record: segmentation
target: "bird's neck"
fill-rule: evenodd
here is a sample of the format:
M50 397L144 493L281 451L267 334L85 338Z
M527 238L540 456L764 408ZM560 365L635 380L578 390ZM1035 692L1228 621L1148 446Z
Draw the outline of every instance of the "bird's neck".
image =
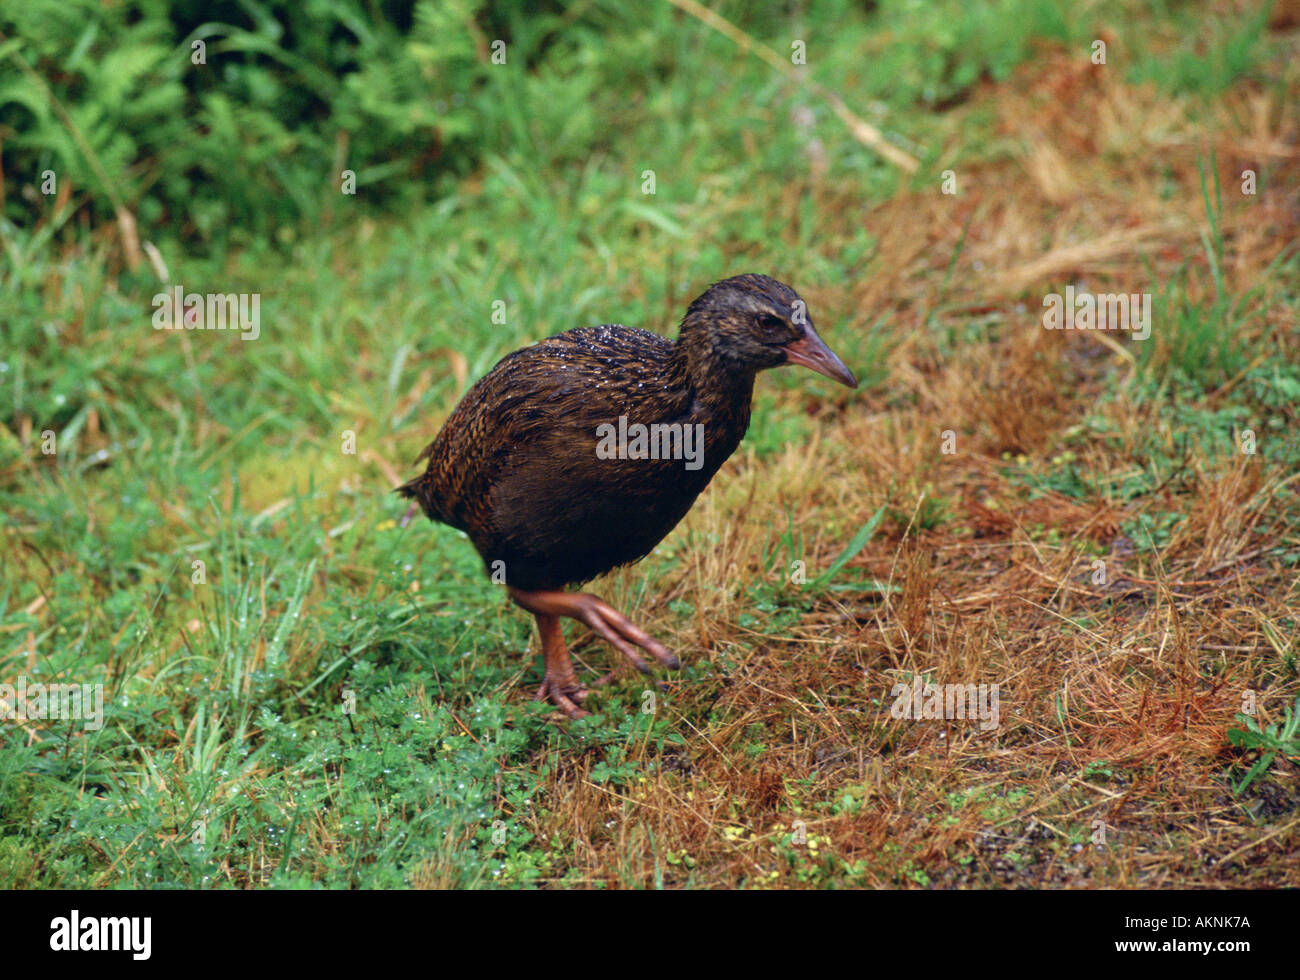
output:
M676 390L688 390L692 393L691 414L700 421L715 421L738 429L737 440L743 435L749 420L755 376L753 368L737 364L721 355L710 341L707 330L701 325L686 321L683 326L669 359L668 382Z

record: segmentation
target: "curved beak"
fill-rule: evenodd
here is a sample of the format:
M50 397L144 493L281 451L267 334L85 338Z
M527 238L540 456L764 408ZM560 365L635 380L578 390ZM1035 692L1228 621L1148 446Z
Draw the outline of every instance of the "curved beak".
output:
M804 337L786 346L787 363L801 364L816 372L851 388L856 388L858 383L853 374L822 340L810 324L806 324Z

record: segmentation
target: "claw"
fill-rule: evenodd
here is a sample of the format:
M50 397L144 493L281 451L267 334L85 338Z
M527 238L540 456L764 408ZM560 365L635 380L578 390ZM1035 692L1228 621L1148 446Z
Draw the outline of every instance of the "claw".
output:
M543 681L534 697L535 701L549 700L573 719L589 715L580 705L590 693L575 680L571 678L572 686L566 686L556 678L548 675Z

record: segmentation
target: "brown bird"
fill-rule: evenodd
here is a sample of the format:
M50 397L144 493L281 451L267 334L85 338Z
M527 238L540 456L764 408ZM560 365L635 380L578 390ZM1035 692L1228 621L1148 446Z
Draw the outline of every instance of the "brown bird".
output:
M648 331L616 324L569 330L507 355L466 393L433 442L416 459L428 459L426 471L396 490L417 502L429 518L466 532L495 581L504 581L513 601L536 617L546 670L536 699L548 698L571 717L580 717L587 692L574 673L559 618L579 619L645 673L651 672L638 647L666 667L679 668L679 659L598 596L563 589L645 557L677 524L741 440L749 424L754 381L759 370L798 363L852 388L857 379L817 335L805 304L790 287L766 275L746 274L717 282L689 305L675 343Z

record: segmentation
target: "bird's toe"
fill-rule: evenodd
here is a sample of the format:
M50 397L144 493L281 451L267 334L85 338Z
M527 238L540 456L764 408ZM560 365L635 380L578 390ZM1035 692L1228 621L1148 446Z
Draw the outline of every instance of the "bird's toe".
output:
M539 687L534 697L535 701L548 701L563 711L571 720L589 715L581 706L589 695L589 691L575 680L568 683L561 683L548 676Z

